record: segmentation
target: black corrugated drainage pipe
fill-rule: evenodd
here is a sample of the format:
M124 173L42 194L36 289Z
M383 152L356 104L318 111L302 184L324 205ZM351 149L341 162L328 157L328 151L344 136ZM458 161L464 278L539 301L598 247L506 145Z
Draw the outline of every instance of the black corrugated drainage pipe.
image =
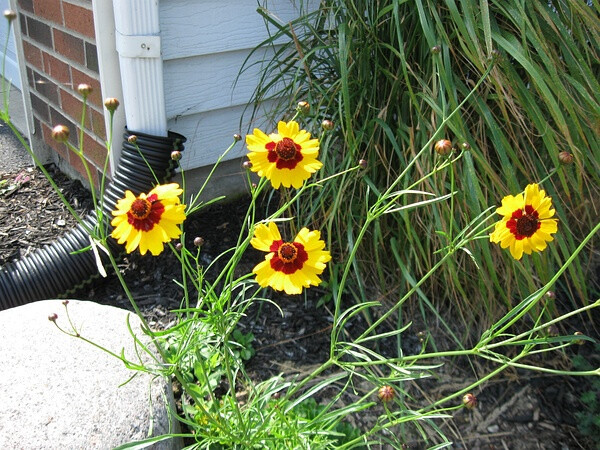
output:
M90 246L90 240L85 228L92 229L98 225L97 214L91 213L83 219L85 226L80 224L52 243L15 262L9 263L0 269L0 311L35 301L63 297L75 289L92 280L99 272L92 251L79 251ZM123 198L126 190L130 190L136 195L150 190L156 184L155 177L162 182L170 178L176 165L171 156L173 150L183 151L186 138L179 134L170 132L167 137L149 135L126 130L121 156L113 179L107 186L104 192L103 214L108 223L112 217L112 213L119 199ZM136 145L129 143L128 138L133 135L137 136ZM113 245L118 245L111 238Z

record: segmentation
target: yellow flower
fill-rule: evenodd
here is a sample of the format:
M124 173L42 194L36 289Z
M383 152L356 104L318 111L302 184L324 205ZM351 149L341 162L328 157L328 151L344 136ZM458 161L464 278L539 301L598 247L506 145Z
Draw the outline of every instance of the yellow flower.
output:
M515 196L509 195L503 198L501 206L495 211L503 217L496 225L490 236L490 242L499 243L502 248L510 248L511 255L519 261L524 253L530 254L534 251L539 252L546 248L548 242L553 240L552 234L557 232L557 219L550 218L556 213L552 206L552 198L546 196L545 191L539 189L538 184L529 184L522 193Z
M303 293L301 289L319 285L321 281L318 275L322 273L331 257L328 251L324 250L325 242L321 240L319 231L310 231L306 228L302 228L293 242L284 242L275 223L271 222L267 225L261 224L257 225L251 245L258 250L269 252L264 261L258 264L253 270L256 275L256 281L262 287L269 286L278 291L284 291L290 295Z
M246 137L247 146L250 151L248 157L252 165L251 170L255 172L261 177L265 177L270 180L273 188L278 189L280 185L288 187L300 188L305 180L322 167L322 163L316 159L319 151L319 139L311 139L311 134L305 130L300 130L298 123L294 121L287 122L279 121L278 126L278 132L267 135L258 129L253 129L253 134Z
M118 240L119 245L126 242L126 253L131 253L139 246L140 253L144 255L148 250L155 256L161 253L164 248L163 244L181 236L181 229L177 226L185 220L185 205L181 204L179 197L183 192L176 183L155 186L148 194L143 193L136 197L129 189L125 193L125 198L117 201L116 210L112 212L114 218L111 223L114 228L110 236Z

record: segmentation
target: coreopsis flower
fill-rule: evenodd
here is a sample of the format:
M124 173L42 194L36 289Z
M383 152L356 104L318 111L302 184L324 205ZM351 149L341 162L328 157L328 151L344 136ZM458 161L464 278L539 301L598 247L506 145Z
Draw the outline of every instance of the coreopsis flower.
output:
M298 123L294 121L287 122L279 121L277 132L267 135L259 129L254 129L252 135L247 135L246 140L249 151L248 157L252 165L251 170L255 172L261 177L265 177L271 181L272 186L276 189L281 185L288 187L300 188L305 180L322 167L322 163L316 159L319 151L319 139L311 139L311 135L308 131L299 129Z
M309 231L306 227L300 230L293 242L284 242L275 223L271 222L267 225L259 223L255 229L254 236L251 241L251 245L258 250L268 252L264 261L258 264L253 270L258 284L262 287L269 286L278 291L284 291L290 295L302 293L303 288L320 285L321 281L319 275L324 271L326 264L331 258L330 253L324 249L325 243L320 237L320 231Z
M547 197L544 190L540 190L538 184L529 184L524 191L516 196L509 195L503 198L502 205L495 211L503 217L496 225L490 236L490 242L499 243L502 248L509 248L511 255L519 261L524 253L529 254L542 251L547 247L547 242L554 240L552 234L557 233L557 219L552 219L556 211L552 207L552 197Z
M126 243L127 254L132 252L139 246L140 253L144 255L148 250L155 256L161 253L164 248L163 244L168 242L172 239L179 238L181 231L178 225L185 220L185 205L181 204L179 197L183 191L176 183L155 186L148 194L143 193L136 197L131 191L127 190L124 198L118 201L116 205L116 210L111 213L115 216L111 223L114 228L111 234L113 238L117 239L119 244Z

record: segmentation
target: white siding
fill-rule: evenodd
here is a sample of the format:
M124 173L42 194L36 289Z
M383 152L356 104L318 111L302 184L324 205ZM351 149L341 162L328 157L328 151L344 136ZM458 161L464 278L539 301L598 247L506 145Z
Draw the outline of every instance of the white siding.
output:
M6 79L10 81L13 85L19 89L21 89L21 81L17 56L15 47L14 34L12 27L9 35L8 30L8 22L3 16L0 19L0 58L5 54L5 61L4 74ZM9 0L0 0L0 12L10 8ZM4 47L8 35L8 44L5 51Z
M257 65L251 67L235 82L244 61L256 45L268 38L269 34L263 18L257 11L257 0L161 0L160 5L161 36L168 129L180 133L188 138L181 166L186 170L213 164L231 143L233 134L238 133L245 135L252 126L264 126L264 119L259 125L247 123L251 113L244 115L245 122L240 124L243 111L257 84L261 68ZM268 10L285 23L298 17L297 5L291 0L276 0L268 3ZM239 142L226 159L241 157L246 152L244 142ZM253 62L262 59L265 54L253 56Z

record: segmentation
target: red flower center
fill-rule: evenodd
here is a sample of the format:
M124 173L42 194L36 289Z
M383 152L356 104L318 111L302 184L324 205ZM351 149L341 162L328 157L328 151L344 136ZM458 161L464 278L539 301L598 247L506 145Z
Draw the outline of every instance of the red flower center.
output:
M293 140L287 137L285 137L280 141L276 145L275 152L276 150L277 155L280 159L288 161L294 158L296 154L296 145Z
M295 246L289 243L283 243L278 250L278 257L285 263L292 263L296 258L298 253Z
M294 169L296 166L303 158L301 151L301 146L297 144L290 137L284 137L278 142L269 142L265 147L268 151L267 159L272 163L276 163L277 169Z
M270 261L271 268L276 271L282 272L285 274L292 274L299 270L301 270L304 264L308 259L308 255L302 244L296 242L288 243L281 241L274 241L269 250L276 253Z
M531 205L526 205L524 210L521 209L514 211L511 217L507 222L507 227L515 237L515 239L520 240L531 237L541 226L538 213Z
M155 225L159 223L163 212L164 212L164 206L158 199L157 195L154 194L144 199L140 197L136 198L133 202L127 214L128 218L128 223L134 227L135 229L147 232L151 230Z
M148 200L141 198L137 198L132 204L130 210L131 213L136 219L141 220L145 219L150 213L152 204Z

